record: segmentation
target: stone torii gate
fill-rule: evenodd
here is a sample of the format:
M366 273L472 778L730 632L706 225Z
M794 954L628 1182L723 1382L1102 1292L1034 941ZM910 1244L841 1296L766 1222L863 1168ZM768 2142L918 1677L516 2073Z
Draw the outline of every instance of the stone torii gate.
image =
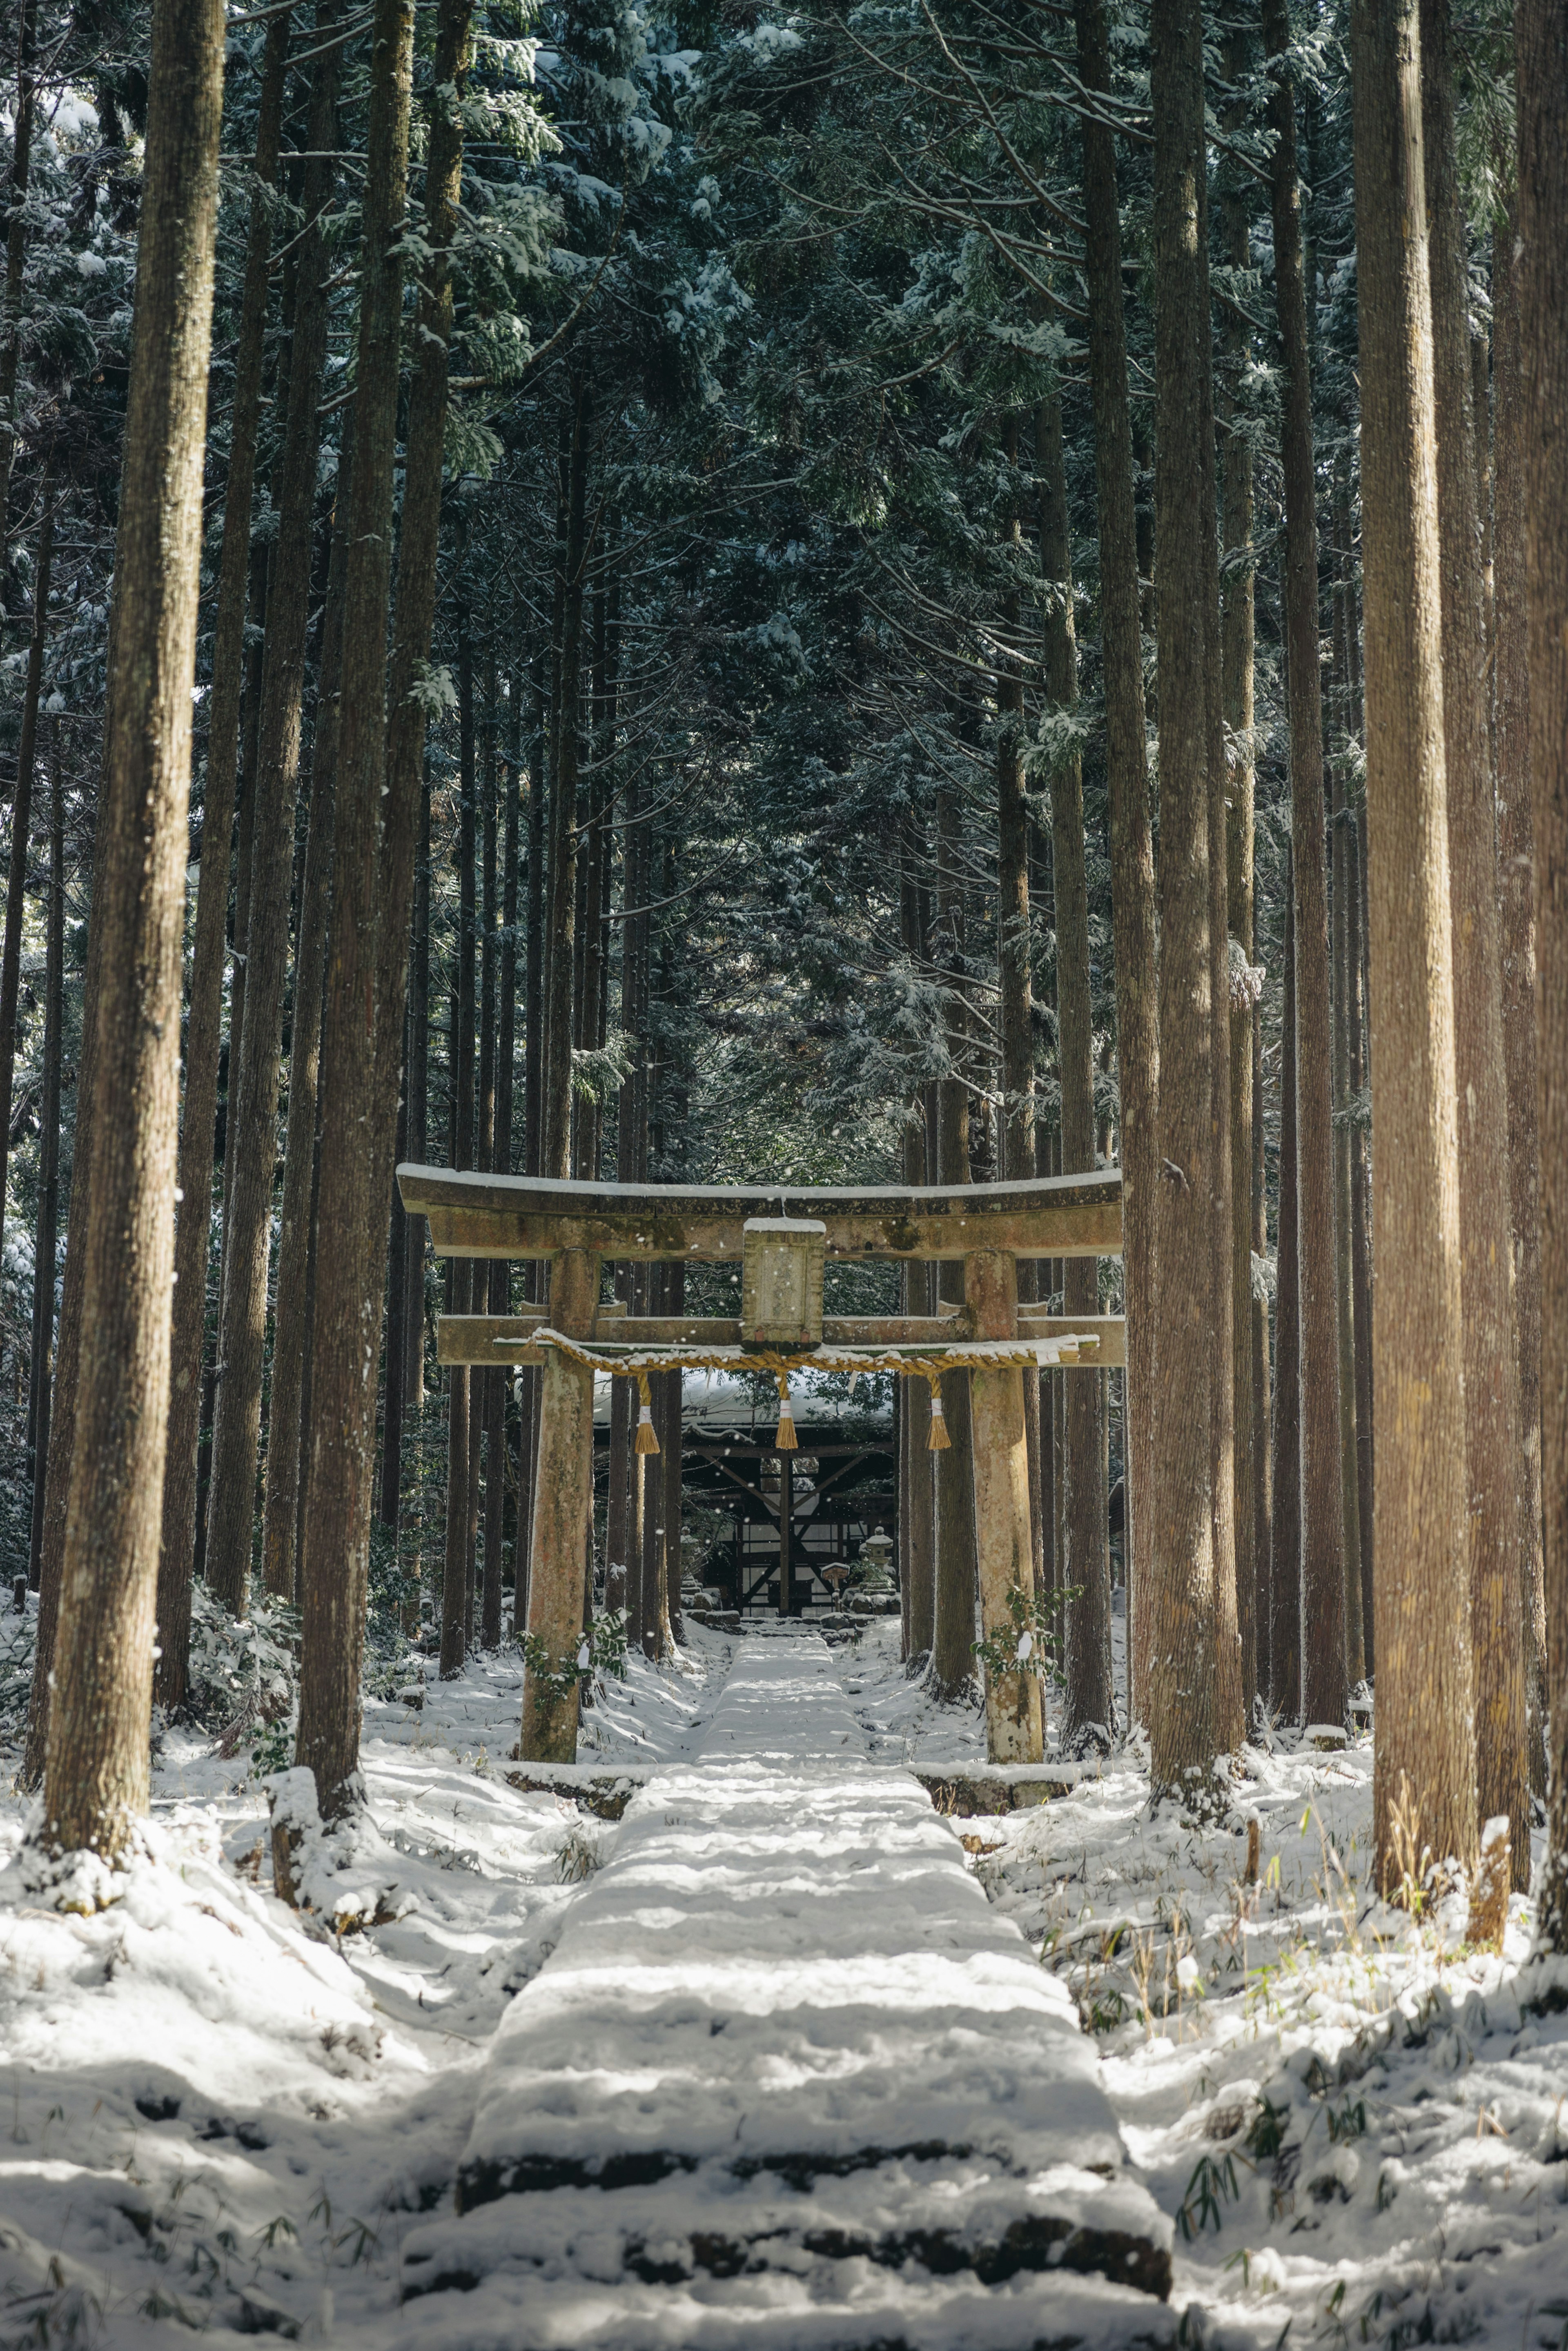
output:
M549 1308L516 1315L440 1318L437 1358L448 1366L543 1363L526 1630L553 1664L550 1675L526 1673L520 1750L523 1760L574 1761L580 1702L574 1665L582 1636L583 1549L591 1500L594 1372L644 1379L652 1370L709 1367L771 1372L780 1385L780 1446L790 1444L788 1378L798 1371L885 1368L934 1382L944 1369L970 1374L977 1553L985 1634L1009 1625L1009 1590L1032 1591L1032 1551L1022 1383L1025 1369L1125 1364L1121 1317L1057 1317L1018 1306L1017 1260L1122 1254L1121 1171L968 1187L661 1186L555 1181L402 1165L396 1173L404 1210L426 1217L437 1256L549 1261ZM938 1316L823 1317L823 1259L963 1261L965 1305ZM634 1317L600 1296L604 1260L741 1261L743 1311L738 1318ZM993 1761L1039 1761L1042 1736L1038 1682L1030 1675L988 1676L988 1741Z

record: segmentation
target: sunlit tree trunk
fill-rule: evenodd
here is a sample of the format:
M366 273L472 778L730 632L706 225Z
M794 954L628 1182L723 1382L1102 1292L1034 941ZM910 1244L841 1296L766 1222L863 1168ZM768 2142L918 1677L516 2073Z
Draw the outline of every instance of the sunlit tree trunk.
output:
M190 751L224 51L224 15L214 0L162 0L154 11L132 347L120 498L93 914L102 984L92 994L86 1163L76 1165L73 1247L84 1255L81 1324L92 1335L75 1369L74 1432L40 1841L52 1850L89 1850L109 1864L124 1855L148 1802L154 1610L167 1419L178 1098L178 1049Z
M1301 1565L1303 1604L1303 1703L1308 1722L1343 1723L1347 1704L1346 1595L1343 1539L1333 1146L1332 1030L1319 630L1319 587L1307 303L1293 91L1285 71L1290 27L1284 0L1265 0L1264 26L1273 75L1269 117L1276 136L1272 184L1276 298L1285 364L1282 451L1286 517L1285 572L1294 890L1300 1339L1299 1403L1301 1451Z
M1495 657L1493 662L1502 1020L1508 1099L1508 1138L1520 1388L1520 1468L1523 1551L1521 1564L1526 1684L1528 1773L1532 1794L1546 1796L1545 1634L1542 1505L1542 1344L1533 829L1530 767L1530 686L1527 642L1525 463L1515 204L1495 234L1492 290L1495 360Z
M1418 1840L1468 1869L1477 1853L1473 1681L1469 1640L1452 959L1444 743L1430 302L1420 113L1419 34L1415 0L1353 0L1352 29L1362 433L1375 1210L1374 1371L1378 1409L1375 1510L1377 1682L1374 1834L1383 1882L1397 1885L1396 1819L1419 1807Z
M392 1028L392 1056L402 1050L402 987L391 1004L378 987L383 925L397 933L397 960L405 961L406 937L386 890L381 840L403 820L389 756L386 647L403 271L399 229L405 210L413 37L413 0L379 0L375 14L360 271L361 303L338 744L338 786L329 972L324 1009L321 1085L323 1106L302 1554L303 1645L297 1761L313 1771L323 1818L339 1818L359 1802L360 1686L367 1594L374 1394L382 1286L377 1258L385 1242L386 1158L372 1146L392 1123L378 1092L380 1026ZM419 493L411 410L400 579L409 593L410 503ZM408 821L410 886L420 764L415 759ZM407 702L411 675L394 671L392 718Z
M1486 647L1469 325L1466 235L1455 143L1451 22L1447 0L1421 0L1424 156L1428 223L1441 596L1441 642L1448 838L1451 881L1466 1440L1479 1820L1508 1816L1515 1887L1528 1888L1530 1870L1521 1582L1523 1538L1515 1311L1507 1147L1508 1114L1498 915L1494 796L1485 684Z
M322 1014L330 915L338 733L342 658L342 594L346 569L351 419L340 444L310 767L309 810L294 967L291 1040L263 1514L262 1570L265 1587L273 1596L292 1602L296 1590L315 1195Z
M1103 1464L1104 1433L1101 1381L1076 1372L1065 1380L1066 1582L1079 1592L1068 1613L1062 1742L1069 1752L1104 1748L1115 1726L1111 1651L1111 1600ZM1058 756L1050 773L1063 1174L1092 1172L1096 1159L1087 865L1082 762L1076 752ZM1051 705L1068 714L1077 704L1077 666L1070 534L1059 392L1042 404L1040 441L1042 578L1050 599L1045 632L1045 692ZM1064 1266L1064 1311L1089 1315L1099 1311L1097 1261L1072 1258Z
M327 350L329 251L319 231L298 247L288 360L287 419L274 487L277 521L269 582L253 816L246 996L237 1068L231 1049L228 1118L234 1142L225 1217L217 1404L214 1427L205 1570L208 1583L235 1616L246 1612L255 1516L281 1055L316 510L320 387ZM306 218L314 221L329 201L333 166L324 156L335 144L338 49L319 59L307 142L314 152L303 193Z
M1273 1395L1270 1562L1270 1703L1289 1723L1301 1720L1301 1647L1299 1241L1296 1146L1294 891L1286 894L1280 1123L1279 1193L1276 1245L1277 1291Z
M1118 197L1113 137L1105 120L1087 114L1081 123L1089 320L1088 340L1092 405L1105 698L1124 1207L1124 1274L1126 1298L1128 1429L1125 1493L1131 1708L1145 1713L1149 1655L1147 1601L1155 1509L1153 1439L1155 1395L1153 1311L1159 1069L1153 851L1149 819L1139 577ZM1074 0L1078 72L1087 89L1110 93L1112 79L1103 0Z
M1250 338L1244 323L1232 316L1226 324L1226 365L1220 379L1222 528L1226 557L1222 627L1223 702L1228 750L1226 855L1228 935L1249 967L1254 963L1255 758L1254 570L1250 559L1254 502L1252 449L1239 392ZM1234 1528L1237 1609L1244 1727L1250 1725L1254 1699L1260 1688L1256 1490L1260 1472L1254 1425L1254 1320L1251 1277L1253 1201L1253 1063L1258 1009L1249 984L1230 988L1229 1049L1230 1268L1234 1353ZM1236 174L1221 201L1221 230L1225 256L1233 268L1245 271L1250 261L1249 203L1245 179ZM1239 81L1247 64L1247 44L1232 34L1226 53L1229 78Z
M1202 238L1204 153L1201 52L1196 0L1155 0L1151 16L1156 293L1156 534L1160 769L1159 1205L1154 1306L1155 1395L1148 1695L1154 1788L1206 1812L1214 1805L1217 1746L1215 1526L1212 1501L1212 1114L1213 1058L1207 615L1208 574L1204 534L1215 526L1198 489L1207 477L1202 385L1209 332L1207 256Z
M1552 1750L1548 1855L1538 1896L1538 1937L1553 1952L1568 1950L1568 448L1561 426L1568 407L1568 26L1552 0L1518 0L1514 19L1521 235L1520 313L1526 455L1527 593L1536 925L1542 1364L1542 1470L1548 1694Z

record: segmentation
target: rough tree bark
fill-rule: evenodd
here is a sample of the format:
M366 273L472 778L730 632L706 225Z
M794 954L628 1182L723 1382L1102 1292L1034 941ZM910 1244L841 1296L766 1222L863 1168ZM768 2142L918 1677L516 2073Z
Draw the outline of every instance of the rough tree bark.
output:
M1216 1750L1216 1562L1211 1487L1211 1142L1212 1032L1205 531L1215 527L1194 486L1206 479L1202 380L1209 328L1207 257L1200 234L1204 160L1202 72L1196 0L1154 0L1151 16L1156 288L1156 541L1161 817L1159 1019L1159 1202L1154 1306L1156 1395L1147 1692L1154 1789L1207 1812L1213 1807Z
M1338 750L1332 756L1331 914L1335 1286L1340 1410L1340 1455L1343 1539L1345 1567L1347 1677L1353 1685L1362 1683L1369 1671L1365 1644L1356 1418L1352 1128L1351 1124L1351 1032L1355 1015L1352 966L1350 902L1354 889L1353 823L1345 786L1350 741L1342 723ZM1347 598L1336 590L1333 593L1335 701L1342 709L1348 703Z
M929 1677L935 1695L946 1701L965 1688L973 1674L977 1583L972 1437L967 1374L951 1372L942 1374L941 1394L950 1446L936 1454L936 1532L935 1619ZM944 789L938 796L939 906L932 956L948 974L946 1020L953 1074L940 1081L938 1182L951 1186L969 1183L969 1098L967 1085L967 1001L963 984L964 914L958 833L959 814L955 797ZM954 1260L942 1266L939 1296L949 1303L963 1304L963 1265Z
M395 1008L377 999L382 926L398 931L398 961L406 943L385 888L381 841L403 814L391 800L386 653L403 260L400 230L405 209L413 37L413 0L378 0L374 19L361 266L361 301L338 743L338 786L329 972L324 1013L319 1223L301 1564L303 1640L297 1762L313 1770L323 1818L340 1818L359 1802L360 1685L367 1591L375 1366L382 1287L375 1258L384 1241L387 1165L373 1144L388 1121L378 1092L380 1029L392 1028L392 1051L401 1050L401 987ZM409 593L410 501L418 499L411 408L403 510L402 593ZM417 761L409 835L417 816Z
M1127 1316L1127 1458L1125 1485L1130 1706L1144 1708L1149 1657L1145 1602L1152 1554L1155 1378L1153 1325L1159 1068L1153 850L1149 818L1138 557L1117 183L1113 133L1105 121L1088 115L1081 122L1089 320L1088 338L1094 434L1106 726L1124 1201L1124 1271ZM1074 0L1079 76L1089 89L1110 93L1112 78L1103 0Z
M1455 143L1451 17L1447 0L1421 0L1423 133L1430 281L1441 601L1442 698L1451 897L1467 1471L1479 1821L1507 1815L1515 1887L1528 1889L1531 1870L1521 1593L1521 1434L1507 1147L1508 1114L1497 897L1494 795L1486 691L1486 648L1469 326L1467 241Z
M1332 1032L1319 632L1318 570L1307 303L1293 91L1284 64L1290 36L1285 0L1265 0L1263 20L1271 72L1270 120L1276 135L1271 180L1277 308L1285 364L1282 450L1286 515L1285 577L1293 853L1298 1189L1297 1194L1301 1371L1298 1387L1301 1453L1301 1548L1303 1615L1303 1704L1308 1722L1343 1723L1348 1698L1333 1142Z
M1066 1583L1079 1590L1067 1616L1066 1685L1061 1735L1064 1751L1080 1754L1107 1747L1114 1729L1102 1383L1098 1377L1075 1373L1065 1380ZM1092 1172L1096 1158L1087 864L1081 758L1074 753L1053 763L1051 786L1062 1173ZM1044 689L1050 703L1066 711L1078 702L1070 534L1059 392L1043 404L1040 441L1042 574L1052 598L1045 635ZM1063 1306L1069 1315L1099 1311L1097 1260L1075 1258L1065 1262Z
M1524 1629L1529 1782L1533 1795L1546 1796L1545 1632L1542 1519L1542 1327L1535 989L1536 971L1526 585L1525 445L1515 204L1495 235L1492 291L1495 359L1494 697L1502 1017L1508 1102L1508 1144L1514 1259L1521 1422L1521 1599Z
M309 810L294 969L292 1025L263 1512L262 1569L265 1589L273 1595L291 1602L296 1594L312 1248L315 1227L316 1147L319 1093L322 1014L329 931L342 652L342 606L352 454L350 416L340 444L310 770Z
M907 1582L907 1657L930 1656L935 1627L935 1489L929 1438L931 1420L928 1385L924 1382L901 1380L901 1490L905 1516L903 1555ZM919 892L914 869L920 846L914 816L906 819L901 847L900 914L902 944L912 965L918 964L922 950ZM905 1184L917 1186L928 1181L924 1110L917 1094L903 1134L903 1171ZM904 1311L915 1313L927 1311L927 1273L925 1266L912 1265L905 1268L904 1285Z
M267 1304L267 1273L277 1156L277 1127L314 540L320 388L327 350L329 253L319 231L298 246L284 435L274 486L277 522L268 588L253 822L246 994L237 1071L231 1055L227 1114L234 1145L225 1219L217 1402L214 1426L205 1571L208 1584L235 1616L246 1612L254 1526ZM318 62L310 108L303 205L308 221L317 220L330 193L340 49L333 46Z
M39 1587L55 1349L55 1297L58 1228L64 939L64 782L57 742L51 768L50 872L47 918L44 1061L37 1184L29 1425L32 1484L28 1581L34 1590Z
M573 379L570 416L565 428L565 524L559 590L561 611L559 684L552 727L555 753L551 780L549 885L543 1173L565 1180L571 1173L572 1079L571 1052L578 852L576 827L579 765L578 715L580 688L586 538L586 487L591 413L588 388L580 374Z
M1374 1833L1384 1884L1398 1886L1397 1817L1419 1806L1418 1842L1469 1868L1477 1852L1473 1687L1469 1622L1452 952L1448 853L1431 329L1416 0L1352 0L1352 41L1362 429L1373 1100L1375 1134L1374 1369L1379 1416L1375 1495L1377 1684Z
M89 1850L110 1865L125 1852L147 1802L154 1613L167 1410L178 1097L179 1018L190 750L224 49L224 14L214 0L162 0L154 10L132 350L121 477L93 914L103 983L93 996L87 1165L76 1167L78 1246L85 1259L81 1321L93 1338L76 1368L75 1423L40 1842L57 1851Z
M1294 891L1286 889L1276 1275L1276 1331L1272 1444L1272 1520L1270 1537L1270 1704L1291 1723L1301 1719L1301 1667L1299 1241L1296 1147Z
M1561 425L1568 408L1568 26L1553 0L1518 0L1514 22L1518 145L1521 380L1526 429L1527 594L1536 927L1542 1366L1542 1472L1548 1690L1552 1698L1549 1847L1538 1903L1538 1939L1554 1953L1568 1950L1568 1707L1561 1702L1568 1683L1568 447Z
M1266 1284L1255 1280L1251 1296L1253 1383L1251 1404L1255 1468L1254 1500L1258 1689L1266 1698L1272 1687L1270 1606L1273 1506L1270 1436L1271 1390L1270 1303ZM1252 1209L1251 1254L1261 1262L1267 1256L1267 1229L1261 1040L1261 1020L1253 1019L1251 1101L1254 1107L1253 1150L1250 1182Z
M290 14L270 20L266 41L253 169L257 185L252 204L235 372L209 711L203 832L186 1040L183 1117L180 1147L171 1379L157 1607L160 1654L155 1668L155 1696L167 1708L183 1703L189 1651L190 1593L196 1540L197 1467L212 1216L214 1142L222 1042L223 989L245 658L245 623L250 576L250 534L269 282L273 183L277 176Z
M40 496L43 509L34 580L33 609L18 739L3 948L0 952L0 1245L3 1249L5 1197L8 1170L22 935L43 669L47 631L55 516L53 467L46 463Z
M1001 982L1001 1176L1026 1176L1033 1172L1035 1111L1029 840L1030 816L1023 768L1024 692L1019 655L1022 607L1019 570L1013 569L1003 597L1003 631L1013 654L997 672L998 706L1006 717L998 736L999 971ZM1040 1553L1039 1379L1025 1383L1023 1412L1030 1490L1031 1583L1038 1580ZM1022 545L1022 497L1018 476L1019 440L1017 413L1008 417L1003 439L1009 482L1002 540L1016 568ZM1018 1264L1019 1301L1035 1302L1035 1261L1027 1259Z
M1231 315L1225 332L1226 364L1220 379L1222 526L1226 559L1221 626L1223 712L1227 738L1226 851L1228 981L1231 939L1250 969L1254 962L1255 829L1255 577L1251 551L1254 504L1252 445L1239 392L1249 340L1244 322ZM1260 1682L1257 1593L1256 1489L1259 1473L1254 1421L1254 1320L1251 1278L1253 1198L1253 1061L1259 1008L1250 984L1229 984L1229 1131L1231 1199L1230 1274L1233 1334L1234 1533L1243 1728L1249 1726ZM1223 251L1233 270L1247 270L1250 256L1249 205L1246 180L1237 172L1227 185L1220 205ZM1227 48L1227 75L1239 82L1247 68L1247 43L1232 34Z

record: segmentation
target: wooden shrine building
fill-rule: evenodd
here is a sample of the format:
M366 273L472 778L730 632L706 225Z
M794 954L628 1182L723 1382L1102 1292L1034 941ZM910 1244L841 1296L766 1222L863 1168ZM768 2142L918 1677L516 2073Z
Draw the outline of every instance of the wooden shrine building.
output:
M543 1364L526 1629L552 1668L526 1674L520 1753L525 1760L574 1761L579 1707L575 1664L582 1635L584 1541L591 1507L594 1374L636 1379L643 1395L653 1371L763 1371L775 1377L780 1396L778 1447L793 1447L789 1379L809 1371L886 1370L932 1383L936 1443L942 1442L937 1382L944 1371L969 1374L977 1551L982 1622L988 1632L1009 1622L1008 1592L1033 1583L1022 1380L1026 1368L1100 1367L1125 1362L1121 1318L1063 1318L1018 1306L1017 1260L1120 1256L1122 1226L1120 1171L977 1186L805 1188L597 1185L402 1165L397 1174L404 1210L426 1217L437 1256L549 1261L548 1306L516 1315L442 1317L437 1355L444 1364ZM938 1315L824 1316L822 1274L825 1259L963 1261L964 1305ZM736 1317L633 1316L601 1296L605 1261L741 1262L742 1311ZM1042 1751L1039 1688L1031 1676L998 1675L987 1688L988 1740L994 1761L1035 1761Z

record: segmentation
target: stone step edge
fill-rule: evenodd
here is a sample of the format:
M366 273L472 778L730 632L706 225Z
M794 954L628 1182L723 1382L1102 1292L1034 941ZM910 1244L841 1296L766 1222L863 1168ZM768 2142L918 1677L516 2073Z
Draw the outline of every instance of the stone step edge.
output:
M1082 1782L1103 1776L1098 1764L1070 1762L1003 1767L977 1771L910 1769L909 1775L926 1792L937 1812L955 1817L995 1816L1011 1810L1037 1807L1068 1793ZM612 1823L622 1819L632 1795L667 1768L660 1765L608 1766L533 1762L506 1771L507 1783L520 1792L549 1794L574 1802L579 1809Z
M1172 2256L1168 2247L1126 2230L1093 2228L1049 2212L1021 2215L999 2233L931 2226L884 2231L842 2225L764 2226L754 2234L721 2227L659 2232L656 2241L629 2233L622 2260L627 2273L643 2284L683 2284L700 2275L721 2279L761 2274L775 2267L778 2253L792 2272L800 2255L833 2262L868 2262L877 2268L899 2270L913 2260L936 2278L971 2273L982 2286L1000 2285L1025 2273L1070 2272L1166 2301L1172 2283ZM402 2263L401 2283L404 2301L447 2291L474 2291L490 2273L452 2255L432 2252L428 2274L419 2274L417 2248L410 2248ZM464 2211L490 2199L465 2199ZM493 2191L505 2197L516 2182Z

